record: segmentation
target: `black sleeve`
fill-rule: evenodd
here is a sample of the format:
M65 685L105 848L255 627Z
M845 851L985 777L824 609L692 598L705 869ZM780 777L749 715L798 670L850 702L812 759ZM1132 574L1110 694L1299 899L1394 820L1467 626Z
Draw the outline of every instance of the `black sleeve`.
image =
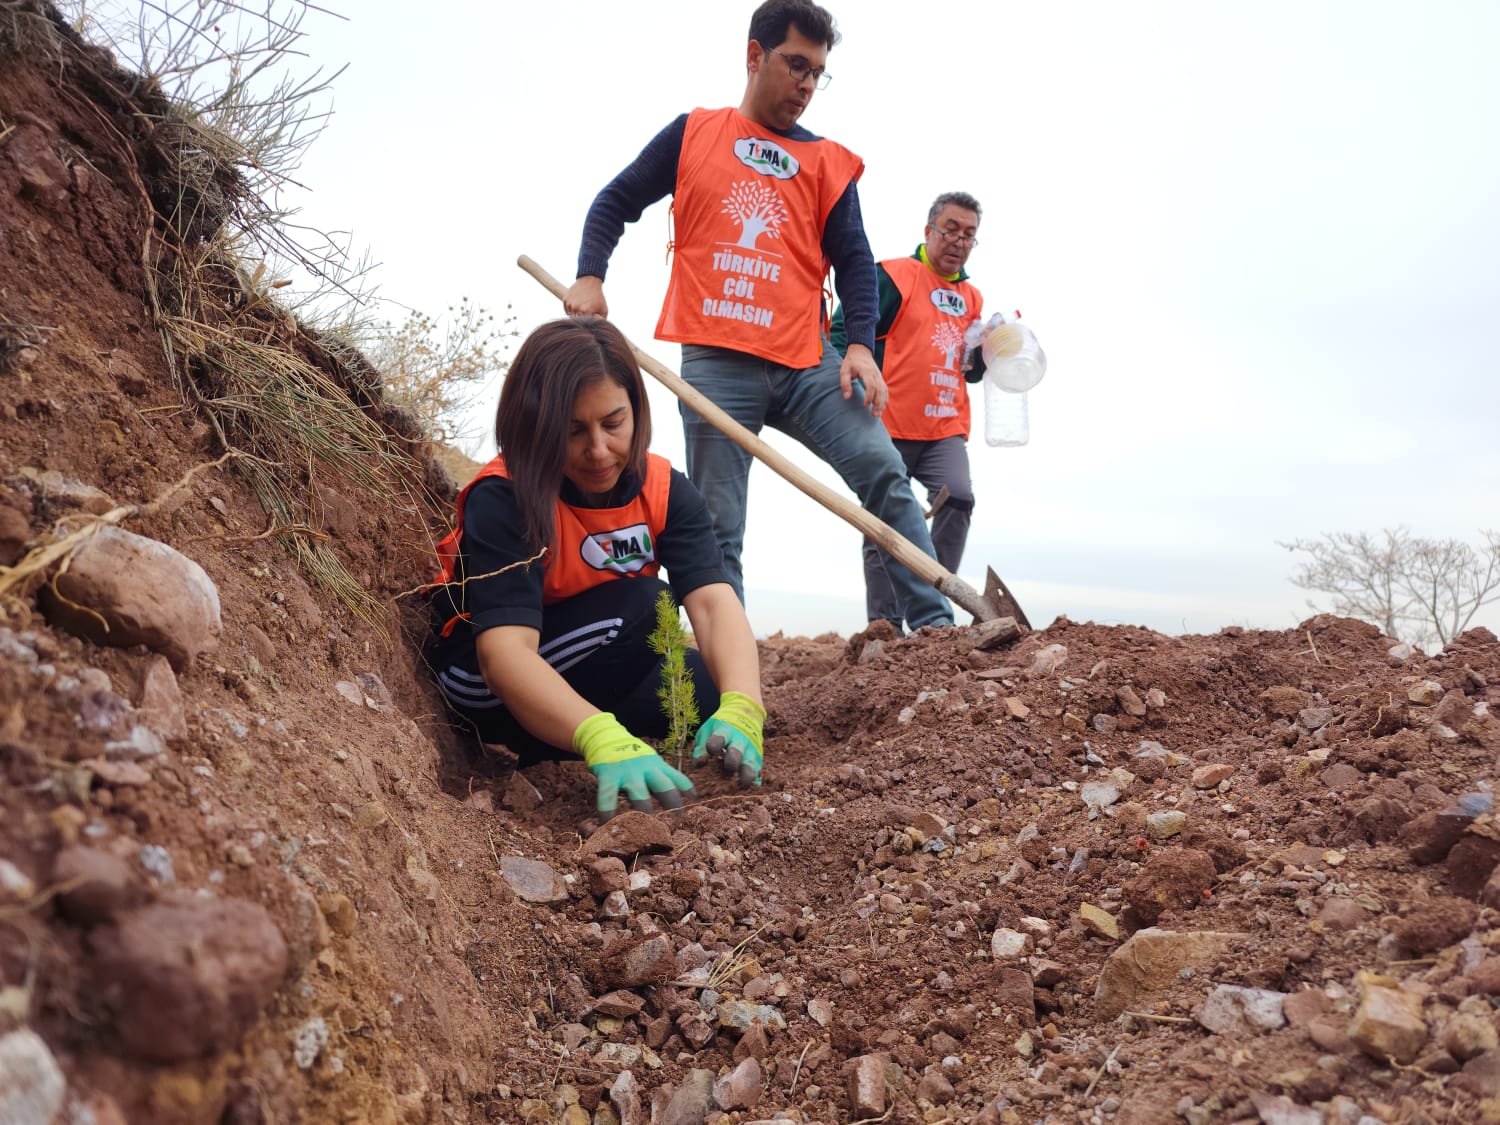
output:
M964 375L965 381L972 384L981 382L987 368L987 365L980 347L976 347L970 351L971 365L965 370Z
M823 252L834 269L834 282L841 306L844 310L845 350L848 344L862 344L873 349L878 308L877 284L874 260L864 228L856 184L852 180L829 214L822 241Z
M879 292L879 314L876 326L874 346L872 350L876 361L883 369L885 341L901 307L901 293L881 263L876 263L876 269ZM841 356L847 353L847 333L845 328L843 307L841 303L835 313L830 333L830 341Z
M657 558L667 573L667 579L679 604L686 595L701 587L718 582L729 582L707 504L698 490L682 472L672 469L666 526L658 538Z
M524 562L538 552L524 540L522 514L511 479L488 476L474 485L465 500L463 533L460 542L461 574L469 576L462 593L462 605L470 614L470 624L474 635L495 626L516 625L542 629L543 566L540 559L525 566ZM521 564L499 574L493 573L517 563Z
M678 167L687 119L684 113L659 132L643 149L639 155L596 196L586 216L578 259L577 275L604 279L612 253L628 224L639 219L646 208L675 191Z

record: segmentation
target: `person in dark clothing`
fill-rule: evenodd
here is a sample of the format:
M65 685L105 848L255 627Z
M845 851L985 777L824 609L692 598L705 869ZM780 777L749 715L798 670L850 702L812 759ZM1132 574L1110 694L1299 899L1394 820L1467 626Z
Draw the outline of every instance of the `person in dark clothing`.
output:
M674 231L672 274L656 337L683 344L682 377L752 433L768 425L795 438L836 469L866 509L930 555L933 545L900 458L878 419L887 399L885 386L873 357L876 281L855 187L864 165L855 153L797 124L816 90L827 86L826 59L839 38L829 12L808 0L767 0L752 15L745 58L748 81L739 107L691 111L671 123L594 199L585 222L576 280L563 301L570 314L608 316L602 281L623 229L653 203L671 194ZM688 473L708 503L731 584L743 601L742 553L751 455L686 406L682 408ZM951 607L930 583L888 557L883 561L911 625L953 625ZM822 286L830 263L847 313L849 344L842 361L827 342Z
M651 798L672 809L697 796L693 784L640 738L665 735L667 722L657 699L662 657L649 646L659 592L666 588L687 613L698 648L686 654L703 723L695 739L694 760L714 755L746 785L760 783L764 718L756 643L741 604L727 580L705 503L690 481L649 450L650 410L639 368L621 332L597 318L572 318L543 324L525 341L505 378L494 432L499 452L459 494L454 530L438 546L440 577L429 590L434 625L426 656L447 702L490 743L504 743L525 763L577 753L598 779L598 810L605 820L614 813L622 788L635 809L651 809Z

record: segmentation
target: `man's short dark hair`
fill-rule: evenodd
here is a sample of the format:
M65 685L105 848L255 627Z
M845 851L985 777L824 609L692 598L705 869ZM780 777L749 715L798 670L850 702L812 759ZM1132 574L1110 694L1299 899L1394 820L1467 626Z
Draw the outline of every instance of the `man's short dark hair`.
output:
M831 14L824 8L808 0L765 0L752 15L748 39L757 41L767 48L776 48L785 42L790 26L795 25L799 32L809 40L821 43L831 50L841 39Z
M939 195L931 206L928 216L928 224L933 224L944 207L950 205L973 211L976 215L976 219L982 219L982 209L977 199L971 194L964 192L946 192Z

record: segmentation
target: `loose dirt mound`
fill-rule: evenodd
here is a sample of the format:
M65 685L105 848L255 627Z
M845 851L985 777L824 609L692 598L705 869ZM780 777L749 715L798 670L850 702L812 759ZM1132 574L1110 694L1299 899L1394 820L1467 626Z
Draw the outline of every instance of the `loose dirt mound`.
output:
M968 630L763 641L769 712L767 785L749 796L704 776L708 799L676 816L626 815L595 837L588 773L573 763L516 773L451 730L400 628L408 590L424 580L434 511L314 464L304 482L315 519L296 533L270 519L201 402L173 380L146 272L163 229L151 186L164 171L163 108L25 4L0 8L0 562L15 579L38 550L104 520L173 547L206 571L222 611L217 648L164 661L155 642L104 648L49 623L67 604L30 582L9 588L0 649L0 1119L145 1122L756 1121L1464 1122L1500 1118L1498 880L1500 832L1492 813L1500 643L1476 629L1433 658L1399 652L1370 625L1320 616L1293 630L1178 638L1062 620L999 651L978 651ZM400 420L300 327L267 313L266 329L325 373L402 450ZM381 612L362 617L292 560L286 540L316 535Z

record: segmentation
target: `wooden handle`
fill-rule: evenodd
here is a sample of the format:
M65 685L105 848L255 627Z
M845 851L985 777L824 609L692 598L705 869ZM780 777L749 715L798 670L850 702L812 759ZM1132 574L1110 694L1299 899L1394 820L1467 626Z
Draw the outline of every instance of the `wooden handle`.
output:
M996 619L997 612L982 595L888 525L856 503L823 485L743 426L670 369L626 338L641 368L648 372L704 419L805 494L861 531L900 563L934 585L943 594L982 621ZM566 288L526 254L519 256L517 264L560 300L565 297Z

